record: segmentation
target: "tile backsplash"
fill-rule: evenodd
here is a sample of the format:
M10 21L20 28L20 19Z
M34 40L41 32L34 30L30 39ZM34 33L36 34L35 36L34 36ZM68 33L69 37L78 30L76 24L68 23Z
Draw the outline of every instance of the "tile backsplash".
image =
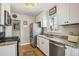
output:
M70 32L72 32L74 34L79 35L79 24L75 25L73 25L61 26L60 31L68 34Z
M63 34L68 34L72 32L73 34L78 35L79 35L79 24L75 25L72 25L60 26L60 30L57 32L65 33ZM44 28L44 32L51 32L46 28Z

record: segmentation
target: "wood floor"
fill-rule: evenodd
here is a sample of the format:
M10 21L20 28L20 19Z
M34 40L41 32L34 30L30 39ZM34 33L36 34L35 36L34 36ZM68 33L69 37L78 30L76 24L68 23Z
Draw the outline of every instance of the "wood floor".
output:
M28 45L20 46L19 55L20 56L24 56L24 53L28 51L30 51L34 52L35 56L46 56L37 48L33 48L29 43Z

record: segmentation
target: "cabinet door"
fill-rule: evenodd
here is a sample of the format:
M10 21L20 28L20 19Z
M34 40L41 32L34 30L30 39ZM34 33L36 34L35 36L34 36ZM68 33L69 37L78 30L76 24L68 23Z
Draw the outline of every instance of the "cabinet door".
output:
M72 54L71 49L71 48L67 46L66 47L65 52L65 56L71 56L71 52Z
M37 37L37 46L42 52L48 56L49 56L49 40L46 39L41 37Z
M7 4L3 3L1 5L1 16L0 14L1 18L1 23L0 24L4 25L4 20L5 22L4 17L4 10L8 11L10 14L10 3L5 3Z
M79 23L79 3L71 3L70 6L70 11L69 9L70 15L69 15L71 23Z
M65 52L65 56L79 56L79 48L75 48L67 46L66 47Z
M43 27L47 27L47 19L48 15L47 17L47 12L43 12L42 14L41 23L42 28Z
M12 45L0 46L0 56L17 56L17 45L15 44Z
M42 49L44 53L48 56L49 56L49 40L43 38L43 42Z
M41 22L41 14L40 14L36 16L36 22Z
M68 8L69 10L69 5L66 3L60 3L58 4L57 5L57 16L59 25L64 25L69 23L68 18L69 20L69 12Z
M43 51L43 48L44 42L42 37L40 37L40 50Z
M43 42L42 43L43 38L38 36L37 39L37 47L41 50L42 50L42 46Z
M41 12L36 18L36 22L41 22L41 27L47 27L47 12Z

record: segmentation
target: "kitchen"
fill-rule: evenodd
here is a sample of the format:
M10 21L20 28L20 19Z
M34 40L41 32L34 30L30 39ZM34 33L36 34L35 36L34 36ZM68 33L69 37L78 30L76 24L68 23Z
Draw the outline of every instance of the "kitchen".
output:
M79 56L79 43L78 45L79 37L79 11L78 13L79 8L77 7L79 7L79 3L35 3L37 4L33 3L1 3L0 6L0 56L41 56L40 54L42 54L42 56L75 56ZM23 53L23 55L19 54L22 53ZM30 45L30 47L26 47L28 46ZM38 54L40 55L35 55ZM32 51L33 50L35 51ZM37 51L39 52L36 52ZM35 53L37 54L34 54Z

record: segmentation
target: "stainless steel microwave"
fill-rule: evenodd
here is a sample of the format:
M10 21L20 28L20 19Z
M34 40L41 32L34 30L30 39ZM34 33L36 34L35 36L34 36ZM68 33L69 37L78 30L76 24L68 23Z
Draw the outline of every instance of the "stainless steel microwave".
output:
M4 10L4 24L8 26L10 26L12 22L11 17L8 11Z

